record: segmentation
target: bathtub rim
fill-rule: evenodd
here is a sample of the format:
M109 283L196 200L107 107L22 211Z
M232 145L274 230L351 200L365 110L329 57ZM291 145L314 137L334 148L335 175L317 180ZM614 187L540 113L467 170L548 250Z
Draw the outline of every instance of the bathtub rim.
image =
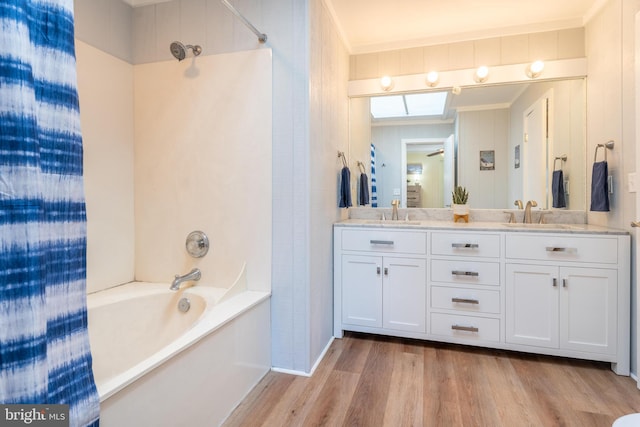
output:
M101 384L96 385L101 403L106 400L164 363L197 343L234 320L257 305L270 298L271 293L262 291L246 291L220 303L210 312L205 314L193 327L180 337L151 356ZM144 282L132 282L136 283L146 283Z
M162 293L171 293L176 292L180 295L187 295L195 294L205 299L207 306L197 321L181 336L144 360L134 365L117 375L100 384L96 384L101 403L107 399L170 359L189 348L270 297L272 292L248 290L246 279L246 261L242 267L232 286L228 288L220 288L205 284L197 284L193 286L186 286L176 291L169 291L169 283L134 281L114 287L88 294L87 303L88 309L95 308L129 299Z

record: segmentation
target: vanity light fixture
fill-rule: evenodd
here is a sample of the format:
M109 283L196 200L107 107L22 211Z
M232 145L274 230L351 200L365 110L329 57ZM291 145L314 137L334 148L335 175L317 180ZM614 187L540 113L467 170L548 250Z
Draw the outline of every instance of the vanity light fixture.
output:
M544 69L544 62L540 60L536 60L527 66L526 71L525 70L526 74L529 78L535 78L539 77Z
M439 80L439 75L437 71L431 71L427 74L426 78L426 82L427 86L431 87L435 87L438 84Z
M481 66L479 67L478 67L474 75L474 79L476 83L483 83L488 80L489 70L487 66Z
M380 84L381 88L385 91L388 91L392 89L393 85L393 81L391 77L389 76L383 76L380 80Z

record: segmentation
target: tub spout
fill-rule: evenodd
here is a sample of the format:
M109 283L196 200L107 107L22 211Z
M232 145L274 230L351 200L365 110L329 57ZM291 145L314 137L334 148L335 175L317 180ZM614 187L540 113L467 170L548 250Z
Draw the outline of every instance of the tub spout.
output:
M176 275L170 287L170 290L175 291L180 288L181 283L188 281L198 281L201 277L201 272L198 268L194 268L188 273L182 276Z

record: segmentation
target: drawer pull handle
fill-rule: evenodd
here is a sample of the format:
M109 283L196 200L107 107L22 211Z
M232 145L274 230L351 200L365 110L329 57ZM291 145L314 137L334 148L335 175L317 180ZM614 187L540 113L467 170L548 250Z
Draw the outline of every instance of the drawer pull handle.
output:
M557 278L553 278L552 281L552 285L553 287L557 287Z
M565 278L562 279L562 284L565 289L567 286L567 279Z
M370 240L370 244L375 245L394 245L394 241L386 240Z
M476 272L468 271L463 271L453 270L451 273L452 275L457 276L461 276L478 277L480 273Z
M474 243L452 243L452 248L467 248L474 249L479 248L479 245Z
M452 325L451 328L453 330L470 332L474 332L476 333L480 330L476 327L470 326Z
M388 276L388 267L385 267L384 270L384 275L387 276Z
M546 251L549 252L558 252L575 253L577 252L577 248L554 247L546 247Z
M381 267L379 265L378 267L377 265L376 270L377 275L380 275L381 271Z
M479 304L479 300L475 299L472 299L460 298L455 297L450 300L454 303L460 303L475 304Z

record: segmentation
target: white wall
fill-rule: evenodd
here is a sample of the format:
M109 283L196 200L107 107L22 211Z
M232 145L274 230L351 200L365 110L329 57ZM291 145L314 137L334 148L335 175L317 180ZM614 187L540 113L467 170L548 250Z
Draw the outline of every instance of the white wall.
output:
M134 144L133 103L133 66L83 42L76 40L77 71L84 153L84 173L87 216L87 292L93 292L134 280L134 204L133 182Z
M588 222L628 230L632 237L632 280L631 313L632 319L631 368L632 372L638 373L637 359L638 345L636 340L637 328L637 291L635 253L638 249L634 230L630 228L630 222L638 219L635 204L636 193L628 193L627 174L635 171L635 160L637 145L635 138L636 115L635 106L635 89L637 83L634 76L634 47L635 15L640 9L640 0L609 0L599 12L587 23L585 35L588 64L587 105L587 160L591 161L596 144L611 140L615 140L615 149L608 153L609 170L614 182L614 193L610 199L610 213L588 212ZM590 171L587 175L587 187L591 186ZM590 191L588 191L587 206L590 202Z
M509 154L509 190L508 203L510 207L516 199L522 199L522 174L523 168L513 168L514 146L523 144L523 113L547 92L552 90L553 104L553 116L550 121L553 131L553 157L567 154L567 161L562 164L565 179L569 179L570 192L568 200L568 209L584 210L589 208L586 204L586 184L587 164L588 159L593 159L593 152L589 156L585 147L586 141L586 111L585 104L586 82L582 79L562 81L539 82L530 86L515 100L510 109ZM561 162L559 160L556 166L560 167ZM522 160L522 145L521 147L521 162ZM550 169L554 168L552 163Z
M308 173L300 176L310 181L309 192L310 209L308 250L309 262L309 292L307 301L309 321L309 355L307 365L299 364L295 368L309 373L333 335L333 261L332 224L341 218L342 211L338 209L338 199L339 173L342 162L337 156L337 151L348 153L348 127L349 107L347 93L348 69L349 64L347 52L334 27L331 16L322 0L311 0L310 5L310 66L309 85L310 91L309 164ZM349 158L353 182L359 175L355 158ZM357 203L357 193L353 192L353 204Z
M175 274L184 274L198 266L202 272L201 283L229 288L246 262L248 284L251 289L269 291L271 279L271 162L271 51L264 49L200 57L179 62L175 60L134 66L135 138L135 194L136 280L169 283ZM211 246L207 255L201 258L192 258L184 248L187 234L200 229L208 235Z
M133 9L127 4L120 0L99 0L85 1L79 0L73 2L75 19L75 36L84 42L100 50L126 62L132 63L132 17Z
M578 58L584 57L584 28L574 28L562 30L475 40L413 48L354 55L350 57L350 80L377 78L386 75L396 76L401 75L426 73L432 70L444 71L474 68L483 65L487 66L526 63L540 59L547 60Z
M503 208L508 206L507 195L507 174L511 160L508 156L508 141L509 115L507 109L468 111L458 113L457 123L458 155L457 165L458 175L458 184L466 188L469 193L469 203L472 208ZM495 170L480 170L480 151L488 151L494 151Z

